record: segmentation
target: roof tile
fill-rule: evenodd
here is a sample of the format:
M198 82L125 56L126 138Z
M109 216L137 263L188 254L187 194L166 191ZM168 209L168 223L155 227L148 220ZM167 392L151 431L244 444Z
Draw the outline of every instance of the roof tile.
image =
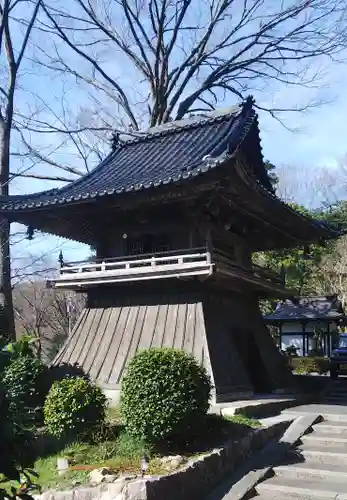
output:
M228 113L198 120L185 120L171 123L159 130L150 131L142 137L131 138L116 145L114 151L92 171L79 179L62 188L29 195L0 197L0 209L5 211L18 210L54 204L62 204L98 196L109 195L155 187L200 175L215 167L232 154L246 135L256 117L251 105L245 105L234 108Z

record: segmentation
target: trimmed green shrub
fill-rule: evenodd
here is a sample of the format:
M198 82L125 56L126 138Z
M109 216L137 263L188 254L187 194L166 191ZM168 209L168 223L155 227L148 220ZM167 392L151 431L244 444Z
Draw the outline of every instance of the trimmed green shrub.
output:
M29 426L42 419L42 409L44 401L44 395L40 388L40 379L44 371L44 366L39 359L31 356L22 355L14 358L4 370L2 377L2 382L6 391L6 396L9 402L9 407L10 411L15 418L17 422L24 426Z
M99 387L82 377L69 377L56 382L52 386L47 396L44 406L44 419L48 432L52 435L57 437L78 438L86 437L87 433L91 437L93 433L96 433L105 421L107 405L107 399Z
M209 402L211 387L210 379L205 369L197 363L195 359L183 351L169 348L151 348L138 352L129 364L122 382L121 409L127 431L132 435L153 442L180 435L187 435L191 428L199 426L204 420L209 407Z
M313 373L316 372L320 374L326 373L330 367L330 363L328 359L321 357L299 357L291 359L291 363L293 368L297 374Z

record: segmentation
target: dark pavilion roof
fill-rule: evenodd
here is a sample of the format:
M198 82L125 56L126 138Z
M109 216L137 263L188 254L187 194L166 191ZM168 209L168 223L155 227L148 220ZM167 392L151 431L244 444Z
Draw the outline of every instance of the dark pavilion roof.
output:
M217 166L236 150L248 133L256 118L250 97L243 105L235 106L223 112L217 112L205 117L199 117L169 123L149 130L141 136L136 137L126 136L124 141L120 135L120 140L111 153L96 168L86 175L64 187L28 195L9 196L0 199L0 210L7 212L25 210L59 204L67 204L83 200L137 191L170 184L201 175ZM255 173L264 187L270 191L273 189L262 163ZM258 143L260 159L262 154Z
M213 184L217 185L232 217L234 213L241 213L241 218L253 221L248 227L245 223L244 230L253 225L262 231L261 236L248 232L248 239L253 238L252 248L258 249L297 246L302 243L339 236L339 233L319 222L304 216L292 209L275 196L263 161L257 115L253 106L253 98L248 98L242 104L223 111L173 122L148 130L136 138L129 133L116 140L112 152L91 172L64 187L32 194L0 197L0 212L11 222L19 222L35 229L94 245L100 238L99 232L107 231L107 225L120 224L122 215L129 209L135 211L148 199L153 206L166 200L170 203L170 194L177 195L177 205L186 195L214 197ZM112 213L107 210L112 205ZM239 163L232 160L239 158Z
M326 321L339 319L344 317L344 312L341 301L337 297L336 295L330 295L326 296L321 296L301 297L297 299L287 299L284 301L278 303L276 309L273 313L266 315L264 318L266 322L292 322L307 320L324 320Z

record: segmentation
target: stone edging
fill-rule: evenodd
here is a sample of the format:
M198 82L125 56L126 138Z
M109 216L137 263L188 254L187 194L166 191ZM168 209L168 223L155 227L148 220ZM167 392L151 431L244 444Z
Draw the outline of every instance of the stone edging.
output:
M102 484L96 487L86 487L68 491L49 491L35 497L38 500L163 500L190 500L195 497L202 498L229 474L242 465L250 456L253 452L262 449L268 441L281 435L289 425L289 421L282 421L267 427L257 429L238 441L228 441L223 447L190 461L181 469L165 476L161 476L141 479L125 483L119 483Z

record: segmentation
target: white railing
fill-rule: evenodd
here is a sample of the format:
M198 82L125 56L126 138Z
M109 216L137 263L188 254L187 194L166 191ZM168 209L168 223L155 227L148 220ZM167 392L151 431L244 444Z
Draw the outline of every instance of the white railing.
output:
M61 267L59 276L54 282L54 286L58 288L80 287L111 283L126 282L143 280L199 276L205 278L211 275L215 270L219 273L230 275L247 281L254 280L267 282L276 286L283 286L280 276L275 273L270 273L265 269L255 266L246 269L229 257L227 253L219 249L213 249L212 254L205 247L200 248L188 249L156 253L152 255L134 255L90 262L75 262Z
M212 274L213 266L211 259L211 254L204 249L182 250L182 253L172 252L163 252L144 258L142 255L103 260L99 262L84 262L72 264L61 267L59 277L55 282L55 287L72 286L79 286L106 283L111 283L140 280L203 275L207 276Z

